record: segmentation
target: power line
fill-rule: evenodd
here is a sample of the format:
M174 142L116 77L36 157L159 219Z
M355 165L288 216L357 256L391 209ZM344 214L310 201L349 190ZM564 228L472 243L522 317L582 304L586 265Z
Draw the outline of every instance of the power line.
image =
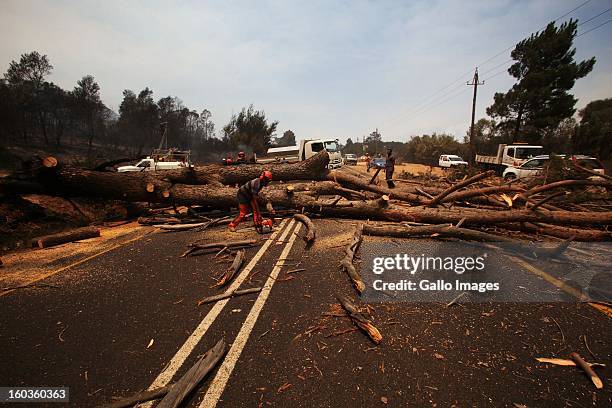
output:
M605 14L611 10L612 10L612 7L610 7L602 12L584 21L579 24L578 23L578 27L591 21L595 19L604 14Z
M407 114L411 116L415 114L419 115L424 112L416 113L425 108L425 111L430 110L426 107L432 103L435 105L437 100L451 94L457 87L441 96L440 98L436 97L434 101L430 99L447 89L460 80L462 81L466 76L472 72L470 69L448 84L428 96L407 112L400 113L386 123L393 124L404 117ZM577 6L552 21L555 22L571 14L592 1L593 0L586 0ZM476 66L481 66L486 64L493 60L502 54L513 48L516 45L514 44L505 49L480 63ZM490 72L500 66L512 61L512 58L484 72L483 74ZM590 21L610 10L607 10L588 20ZM540 31L546 28L548 24L537 30Z
M588 33L597 29L611 22L612 22L612 19L610 19L588 30L577 35L576 38L577 38Z

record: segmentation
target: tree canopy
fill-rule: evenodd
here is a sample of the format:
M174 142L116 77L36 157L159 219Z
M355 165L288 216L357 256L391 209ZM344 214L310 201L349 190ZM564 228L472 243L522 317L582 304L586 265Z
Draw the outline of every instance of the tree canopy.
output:
M574 61L575 51L573 41L577 32L577 20L570 20L557 27L552 21L542 32L537 32L517 44L510 56L516 61L507 71L518 81L505 93L495 93L493 104L487 108L487 114L499 121L499 126L512 129L513 141L526 141L532 143L539 143L547 132L554 131L562 120L574 115L577 99L569 92L573 87L576 80L584 77L592 70L595 63L595 57L579 62Z
M279 122L276 121L269 124L264 111L258 111L251 105L247 108L243 108L240 113L234 114L227 125L223 127L224 141L228 142L231 147L241 150L252 151L258 154L262 154L266 152L271 143L271 139L277 128Z

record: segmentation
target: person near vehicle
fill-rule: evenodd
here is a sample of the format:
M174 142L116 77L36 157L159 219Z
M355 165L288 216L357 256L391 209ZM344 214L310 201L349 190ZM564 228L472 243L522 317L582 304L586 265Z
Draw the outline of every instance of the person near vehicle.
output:
M387 157L385 165L385 175L387 183L389 188L394 188L395 186L394 182L393 181L393 175L395 167L395 158L392 153L392 149L391 148L387 148Z
M257 201L258 193L267 185L272 181L272 173L269 171L263 171L259 177L251 180L239 187L237 194L237 198L239 205L239 214L229 225L229 230L235 232L238 224L243 221L248 212L252 210L254 223L256 229L262 223L262 219Z
M369 154L370 153L366 153L365 159L367 171L369 174L370 168L371 158Z

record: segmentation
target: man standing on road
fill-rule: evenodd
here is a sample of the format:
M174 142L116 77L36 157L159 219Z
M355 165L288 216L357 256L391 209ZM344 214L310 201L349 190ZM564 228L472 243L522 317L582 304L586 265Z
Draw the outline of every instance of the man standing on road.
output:
M395 165L395 158L392 153L392 149L391 148L387 148L387 157L385 165L385 174L387 183L389 188L394 188L395 186L394 182L393 181L393 176Z
M237 198L239 205L239 214L229 225L229 230L235 232L238 224L243 220L250 210L252 210L254 223L256 228L262 224L262 218L260 214L257 199L258 194L272 179L272 173L269 171L264 171L259 177L249 181L239 188L237 194Z
M370 169L371 158L369 154L370 153L366 153L365 159L367 172L369 173Z

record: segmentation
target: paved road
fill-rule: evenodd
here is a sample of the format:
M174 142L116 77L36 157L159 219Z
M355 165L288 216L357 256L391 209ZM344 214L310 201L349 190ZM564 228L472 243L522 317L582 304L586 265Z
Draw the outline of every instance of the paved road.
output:
M294 231L301 226L287 220L273 238L247 251L247 265L236 279L241 288L266 285L261 293L232 299L215 305L196 306L199 299L215 293L213 277L228 266L211 255L179 258L189 242L200 239L208 243L233 236L221 227L211 231L151 234L43 280L54 287L23 289L0 296L0 385L23 386L70 386L72 407L90 407L177 379L219 339L224 338L231 348L223 361L190 398L189 407L318 406L521 406L611 406L609 367L600 371L605 389L597 391L578 369L537 364L535 357L563 357L575 350L589 360L612 365L612 327L609 317L587 304L574 302L462 303L447 308L443 302L422 303L389 301L372 303L369 314L385 338L378 348L359 331L340 333L353 327L347 318L321 315L326 312L337 312L335 294L354 297L354 290L338 264L352 233L351 221L317 220L318 241L309 249ZM521 279L526 287L556 287L523 268ZM366 238L366 245L380 243L380 239ZM584 335L595 359L585 347ZM250 230L244 236L257 237ZM304 267L305 271L285 274Z

